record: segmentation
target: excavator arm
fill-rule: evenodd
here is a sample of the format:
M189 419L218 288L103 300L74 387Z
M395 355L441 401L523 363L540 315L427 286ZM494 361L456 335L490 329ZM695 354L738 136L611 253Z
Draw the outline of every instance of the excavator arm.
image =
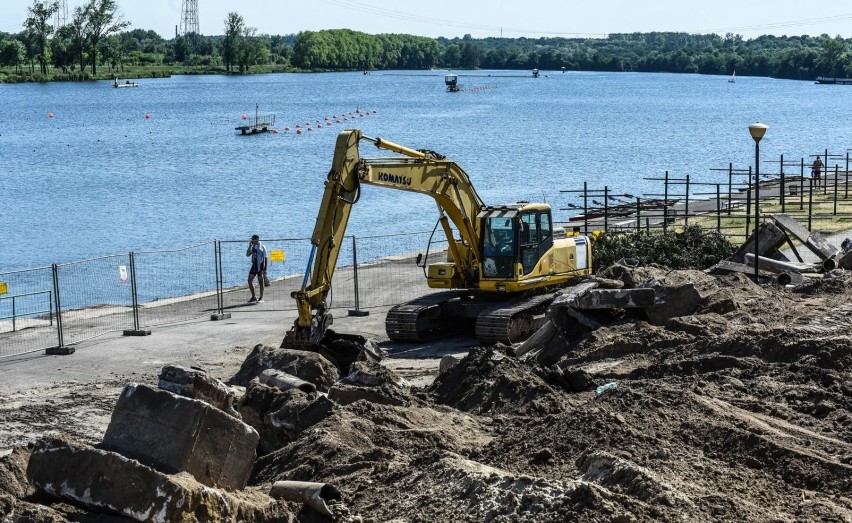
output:
M480 223L476 216L485 206L473 187L468 176L458 165L431 151L417 151L382 139L364 136L360 130L345 130L338 135L331 169L328 175L321 204L311 239L312 246L310 258L301 289L291 293L297 304L298 318L285 339L285 346L312 346L318 344L327 328L332 324L332 318L326 306L326 300L352 208L360 197L360 184L365 184L425 194L432 197L438 205L441 225L447 238L452 259L454 275L460 279L459 287L475 287L478 281L480 257L479 249ZM372 142L378 148L402 155L388 158L361 158L359 146L362 141ZM458 231L460 238L454 238L453 227Z

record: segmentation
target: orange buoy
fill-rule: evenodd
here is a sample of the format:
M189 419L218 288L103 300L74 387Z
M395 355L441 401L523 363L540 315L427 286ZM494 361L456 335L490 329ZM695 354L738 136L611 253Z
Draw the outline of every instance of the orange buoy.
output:
M279 134L279 133L278 129L274 129L272 130L273 134Z
M150 113L145 113L145 119L150 119L151 117Z
M246 114L242 114L241 118L243 119L241 120L247 120L247 116Z
M296 134L302 134L302 130L299 128L297 129L296 130Z
M50 118L54 118L54 113L50 112L48 114L49 119Z
M289 127L285 127L284 130L285 131L289 131L290 129Z

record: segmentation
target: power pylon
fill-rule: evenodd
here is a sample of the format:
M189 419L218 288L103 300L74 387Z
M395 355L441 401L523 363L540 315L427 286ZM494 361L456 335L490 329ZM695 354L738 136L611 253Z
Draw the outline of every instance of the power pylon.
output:
M180 35L184 36L190 33L200 34L198 12L198 0L182 0L181 18L180 27Z
M67 0L59 0L58 4L58 8L55 15L55 30L68 24L68 9Z

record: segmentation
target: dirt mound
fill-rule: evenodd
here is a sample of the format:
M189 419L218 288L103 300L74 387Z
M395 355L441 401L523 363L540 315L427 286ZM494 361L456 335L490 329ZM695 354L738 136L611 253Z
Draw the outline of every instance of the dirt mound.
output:
M653 280L671 288L693 285L699 295L695 312L655 324L640 313L610 314L602 326L583 336L557 336L518 359L509 346L473 347L467 356L442 371L427 389L415 389L373 360L348 362L344 373L321 356L257 346L233 381L250 385L240 404L243 417L270 434L251 475L250 488L264 490L275 480L329 482L342 491L343 501L331 519L292 505L299 521L576 521L583 522L708 521L852 521L852 282L849 276L813 280L793 290L755 284L741 274L711 277L700 273L624 266L607 274L635 286ZM24 450L0 462L0 506L25 510L26 486L18 481ZM274 390L251 380L269 367L284 371L316 384L328 393Z

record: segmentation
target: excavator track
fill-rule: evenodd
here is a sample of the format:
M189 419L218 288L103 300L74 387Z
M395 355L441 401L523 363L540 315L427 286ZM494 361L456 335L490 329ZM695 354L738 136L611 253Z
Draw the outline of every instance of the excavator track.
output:
M470 294L467 290L439 292L423 296L414 300L392 307L387 314L385 324L387 336L393 341L419 342L433 340L450 334L454 329L456 322L450 321L445 312L448 302L469 299Z
M512 343L523 341L541 327L546 320L546 311L556 296L554 292L518 297L505 302L493 304L481 312L477 317L475 327L475 333L478 340L485 345L490 345L498 342L505 343Z

